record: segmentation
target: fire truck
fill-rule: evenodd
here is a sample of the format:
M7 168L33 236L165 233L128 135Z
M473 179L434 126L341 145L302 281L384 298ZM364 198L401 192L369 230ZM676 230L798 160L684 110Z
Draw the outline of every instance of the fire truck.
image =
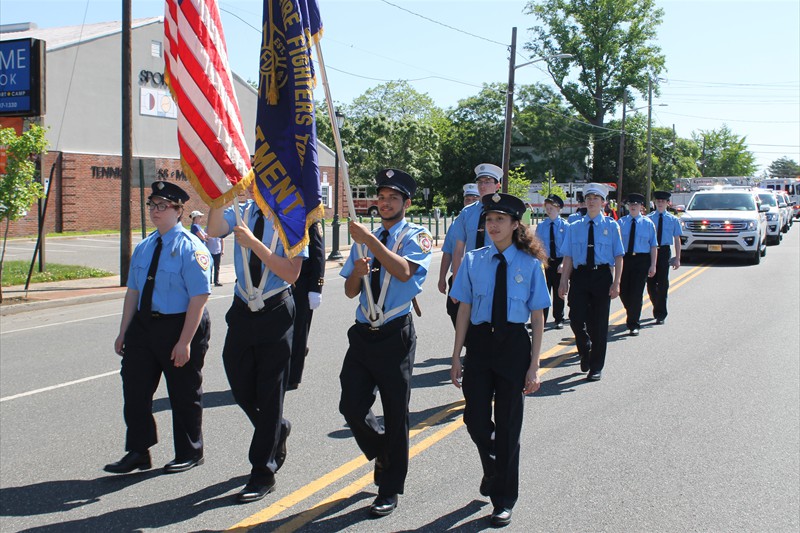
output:
M353 185L351 188L356 215L377 217L379 212L376 187L373 185Z
M770 178L764 179L759 182L759 187L774 190L781 190L786 192L793 203L793 214L795 219L800 219L800 177L796 177L794 178Z

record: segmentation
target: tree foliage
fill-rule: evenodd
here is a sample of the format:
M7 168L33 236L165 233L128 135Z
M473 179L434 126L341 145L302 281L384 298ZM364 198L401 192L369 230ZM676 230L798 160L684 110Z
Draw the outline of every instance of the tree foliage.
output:
M524 46L532 55L544 58L550 75L564 97L587 122L596 127L595 134L602 134L606 114L613 111L622 100L622 95L632 89L646 95L649 80L654 79L663 70L665 59L659 48L654 43L664 11L655 7L655 0L531 0L526 7L526 13L533 15L542 23L530 29L534 38ZM604 160L598 160L596 154L593 163L594 180L605 181L610 177L602 174ZM572 54L571 58L554 58L559 54Z
M767 173L769 177L786 178L793 178L800 177L800 165L792 159L784 156L772 162L767 169Z
M727 125L723 124L718 130L701 130L692 134L693 140L700 150L700 159L699 163L701 172L703 177L753 176L757 169L756 159L754 154L747 149L746 137L735 135Z

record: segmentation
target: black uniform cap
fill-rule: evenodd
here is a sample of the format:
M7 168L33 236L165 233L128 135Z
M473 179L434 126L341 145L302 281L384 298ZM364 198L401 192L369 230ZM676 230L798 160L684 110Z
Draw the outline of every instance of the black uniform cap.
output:
M526 205L522 200L512 195L503 193L495 193L483 196L482 203L486 212L499 212L509 214L516 220L521 220L522 217L526 210Z
M413 197L416 190L417 185L414 179L409 175L401 170L388 168L390 169L384 169L378 172L375 179L376 181L377 189L384 188L390 188L398 191L408 198Z
M626 202L629 204L637 204L644 205L645 201L645 199L644 195L636 193L630 193L632 194L628 194Z
M156 181L151 184L152 192L148 199L152 198L154 196L162 197L176 204L182 204L188 201L190 197L183 189L174 183L163 181Z
M671 198L671 193L667 191L654 191L653 195L655 199L668 200Z
M555 205L560 208L564 208L564 200L557 195L553 194L552 194L546 197L544 202L549 202Z

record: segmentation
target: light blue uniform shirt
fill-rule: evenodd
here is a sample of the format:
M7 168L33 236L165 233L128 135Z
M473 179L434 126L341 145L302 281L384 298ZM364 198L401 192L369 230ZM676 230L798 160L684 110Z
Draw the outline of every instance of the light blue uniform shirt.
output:
M579 220L584 216L580 211L576 211L576 212L569 215L567 219L567 224L571 224Z
M452 230L452 224L449 232L447 232L441 248L441 253L447 253L451 255L453 254L455 245L455 239L454 234Z
M211 257L205 245L179 223L162 236L162 246L155 278L152 301L152 311L164 314L186 313L191 297L211 293ZM157 230L149 235L137 245L132 255L127 284L128 288L138 291L140 301L159 234Z
M634 219L631 215L626 215L617 221L621 231L622 241L625 253L631 252L640 253L649 253L651 247L657 247L656 232L656 228L649 218L641 214ZM634 222L636 225L636 232L634 238L634 250L628 250L631 229Z
M541 261L512 245L503 252L507 262L507 319L509 323L527 323L533 310L549 308L552 302L549 293ZM499 260L493 256L499 252L492 242L490 245L467 253L463 263L456 276L450 296L460 301L471 305L470 320L472 324L490 323L492 315L492 303L495 286L496 271Z
M563 218L559 216L552 222L549 217L537 225L535 232L544 245L544 248L549 256L550 250L550 226L554 225L554 233L557 257L562 257L560 253L560 249L566 234L568 224Z
M476 239L480 216L483 210L483 204L479 201L465 207L454 221L447 235L452 233L455 241L460 241L465 243L465 252L472 250L476 248ZM484 243L487 246L490 239L486 237Z
M412 224L404 219L390 228L386 245L391 251L399 235L407 225L411 227L405 235L396 253L410 262L419 266L408 281L402 282L396 278L392 277L387 288L383 307L383 311L389 311L404 304L406 308L393 316L388 318L387 322L404 316L410 312L412 307L411 300L422 291L422 285L425 280L431 260L431 252L432 240L425 227L416 224ZM340 273L343 278L348 278L354 269L355 261L359 256L356 247L361 245L354 243L351 249L350 254ZM362 284L362 290L359 296L360 305L356 311L356 321L363 323L370 323L362 311L362 307L369 309L365 291ZM384 228L381 224L372 232L378 239ZM374 258L374 254L364 246L365 257ZM386 269L381 267L381 283L387 274Z
M596 218L591 219L588 214L575 223L570 224L560 252L565 257L571 257L574 267L585 265L588 240L589 221L594 221L594 247L595 265L607 264L613 267L616 257L624 255L624 251L619 227L616 221L606 216L601 212Z
M680 226L679 219L670 213L666 211L664 213L662 231L662 242L658 243L659 246L670 246L674 244L674 237L682 235L682 230ZM657 229L660 213L656 210L648 215Z
M247 296L241 293L239 285L245 286L245 268L249 268L249 263L244 262L242 255L242 249L238 242L234 240L234 264L237 281L235 289L235 294L246 303L248 300ZM270 271L261 294L267 293L273 290L290 286L290 284L271 271ZM248 223L249 230L253 231L257 219L256 213L260 210L253 200L248 200L245 204L238 207L244 219L244 211L248 206L252 205ZM268 248L271 244L275 230L271 220L265 217L264 224L264 232L261 240ZM228 229L222 238L231 233L236 224L236 218L233 205L224 211L223 218L228 225ZM273 253L281 257L286 257L285 250L279 237ZM296 256L304 258L309 256L307 247ZM249 262L250 251L246 250L246 256ZM262 261L262 275L264 270L264 266Z

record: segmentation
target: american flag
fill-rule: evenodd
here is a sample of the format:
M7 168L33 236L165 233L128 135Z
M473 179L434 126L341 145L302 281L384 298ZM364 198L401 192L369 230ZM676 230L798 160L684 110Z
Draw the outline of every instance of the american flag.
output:
M165 31L165 45L166 81L178 108L178 140L182 165L196 191L208 205L221 206L235 194L236 184L248 184L253 176L239 108L234 88L219 11L216 0L166 0L164 25Z

